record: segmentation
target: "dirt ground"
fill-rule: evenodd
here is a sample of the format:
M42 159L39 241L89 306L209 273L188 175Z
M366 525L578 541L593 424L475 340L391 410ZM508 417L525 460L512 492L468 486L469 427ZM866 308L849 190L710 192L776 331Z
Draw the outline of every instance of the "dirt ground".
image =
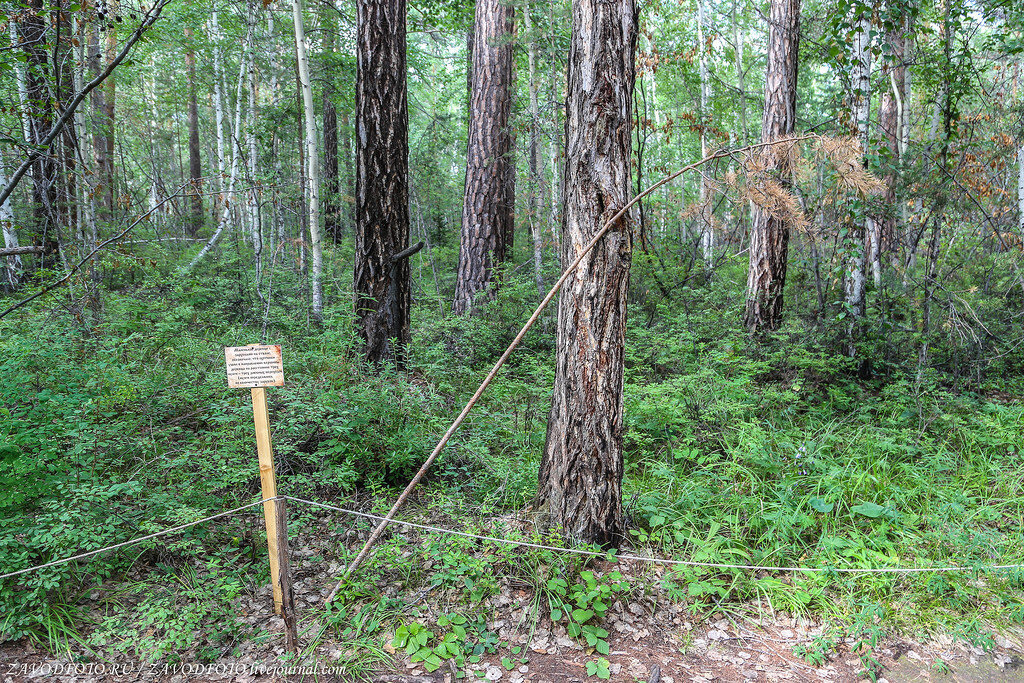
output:
M20 683L32 681L118 682L140 681L169 683L200 682L345 681L369 680L378 683L454 683L459 680L505 681L509 683L570 683L600 680L587 674L586 663L597 657L566 636L563 628L537 626L532 633L518 633L509 625L516 606L514 600L503 610L498 610L492 626L507 642L522 644L528 663L513 662L511 670L502 665L500 652L466 668L461 678L452 663L431 674L396 653L393 667L357 674L337 672L335 665L347 643L329 640L321 643L307 662L286 666L280 659L284 652L280 634L284 624L268 612L262 615L272 636L263 646L244 646L238 656L227 657L207 665L185 662L178 667L140 664L119 656L105 660L84 655L56 657L37 650L25 641L0 646L0 683ZM753 620L719 620L713 623L693 623L673 608L650 611L643 604L618 602L608 611L610 680L616 683L669 683L815 681L841 682L866 680L860 658L844 642L819 666L812 666L792 652L795 645L809 643L822 627L805 621L782 618L766 624ZM1019 633L1012 639L997 635L995 649L987 652L944 636L925 643L898 639L881 644L873 654L882 668L878 681L900 683L905 681L978 682L1024 681L1024 648Z

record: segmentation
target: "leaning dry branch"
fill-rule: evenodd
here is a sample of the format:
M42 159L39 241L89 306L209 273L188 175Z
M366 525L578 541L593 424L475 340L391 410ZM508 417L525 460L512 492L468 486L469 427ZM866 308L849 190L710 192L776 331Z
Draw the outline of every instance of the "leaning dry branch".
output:
M564 283L585 257L628 211L642 199L667 183L687 172L722 158L727 158L740 153L758 150L773 145L787 145L806 140L817 139L817 135L806 135L785 138L731 150L721 150L664 177L636 196L615 214L577 255L554 284L516 336L489 372L458 416L444 434L423 464L384 518L373 531L356 557L349 566L341 580L330 593L325 602L331 602L347 577L358 568L403 504L468 415L511 354L538 319L543 311L558 292Z
M30 168L48 149L74 115L77 108L87 95L111 75L116 68L127 56L134 45L155 22L163 9L171 0L162 0L145 14L142 21L132 34L122 49L104 70L75 94L46 136L20 165L0 193L0 204L6 201Z

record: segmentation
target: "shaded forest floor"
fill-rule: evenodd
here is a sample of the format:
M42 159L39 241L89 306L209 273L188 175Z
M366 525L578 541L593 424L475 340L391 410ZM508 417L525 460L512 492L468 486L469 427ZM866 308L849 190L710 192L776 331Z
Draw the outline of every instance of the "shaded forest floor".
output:
M340 548L357 549L367 532L331 515L306 514L292 525L293 574L302 653L298 660L284 653L282 620L274 616L269 585L253 586L230 603L231 618L240 629L241 638L220 643L216 654L206 646L214 641L199 623L157 662L140 661L126 645L146 639L147 631L99 634L99 628L81 631L91 646L71 642L63 654L43 651L26 640L0 645L0 682L44 681L235 681L371 681L375 683L453 683L459 680L499 680L511 683L551 683L608 680L619 683L658 681L669 683L813 681L868 681L868 667L879 681L942 681L950 683L1024 681L1024 629L1017 627L990 632L991 642L976 643L948 635L881 635L873 642L864 637L844 636L826 621L775 611L766 600L719 605L688 604L664 588L665 569L632 560L592 560L585 565L599 577L617 570L631 589L615 597L602 622L608 631L607 674L588 674L588 664L599 658L593 648L568 635L565 624L552 622L536 586L495 572L497 591L468 608L452 588L459 580L450 574L430 535L388 531L390 547L406 547L403 567L390 554L369 562L373 584L394 607L392 622L436 625L456 611L476 619L477 631L464 645L486 644L478 661L457 666L452 658L431 673L390 640L394 630L353 618L374 602L364 581L357 589L366 601L346 601L339 612L325 612L322 601L336 582L340 565L334 558ZM113 611L125 612L140 607L124 594L124 583L153 581L154 568L139 564L124 579L99 586L81 604L91 623L103 624ZM508 561L489 547L478 547L468 553L483 565ZM367 632L326 628L332 620L370 625ZM169 626L169 620L152 619L148 634ZM409 563L422 565L418 581L410 582ZM192 574L201 580L206 567L193 560ZM444 524L446 520L416 516L420 522ZM255 532L262 521L255 515L247 521ZM189 575L189 567L178 567L177 575Z

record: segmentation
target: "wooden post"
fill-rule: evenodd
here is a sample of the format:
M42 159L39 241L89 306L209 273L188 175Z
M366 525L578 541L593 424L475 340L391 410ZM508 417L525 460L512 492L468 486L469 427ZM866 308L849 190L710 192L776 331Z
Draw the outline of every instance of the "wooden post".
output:
M285 642L286 650L291 653L297 653L298 649L297 627L292 586L290 578L290 566L287 530L287 513L286 502L283 498L273 501L276 514L276 525L278 580L274 587L276 597L279 593L282 598L281 609L279 613L283 618L285 626Z
M253 387L251 390L262 493L266 528L275 614L282 615L283 605L283 595L281 585L281 572L277 512L276 504L283 501L269 500L277 497L274 461L270 437L269 422L265 389L261 387ZM285 538L285 549L288 544Z

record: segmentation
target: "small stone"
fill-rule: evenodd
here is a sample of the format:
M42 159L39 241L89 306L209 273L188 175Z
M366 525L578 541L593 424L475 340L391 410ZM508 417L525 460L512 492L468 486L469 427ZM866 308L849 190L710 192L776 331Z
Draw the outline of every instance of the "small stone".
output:
M502 679L502 673L501 669L495 666L489 666L486 671L485 675L485 679L490 681L494 681Z

